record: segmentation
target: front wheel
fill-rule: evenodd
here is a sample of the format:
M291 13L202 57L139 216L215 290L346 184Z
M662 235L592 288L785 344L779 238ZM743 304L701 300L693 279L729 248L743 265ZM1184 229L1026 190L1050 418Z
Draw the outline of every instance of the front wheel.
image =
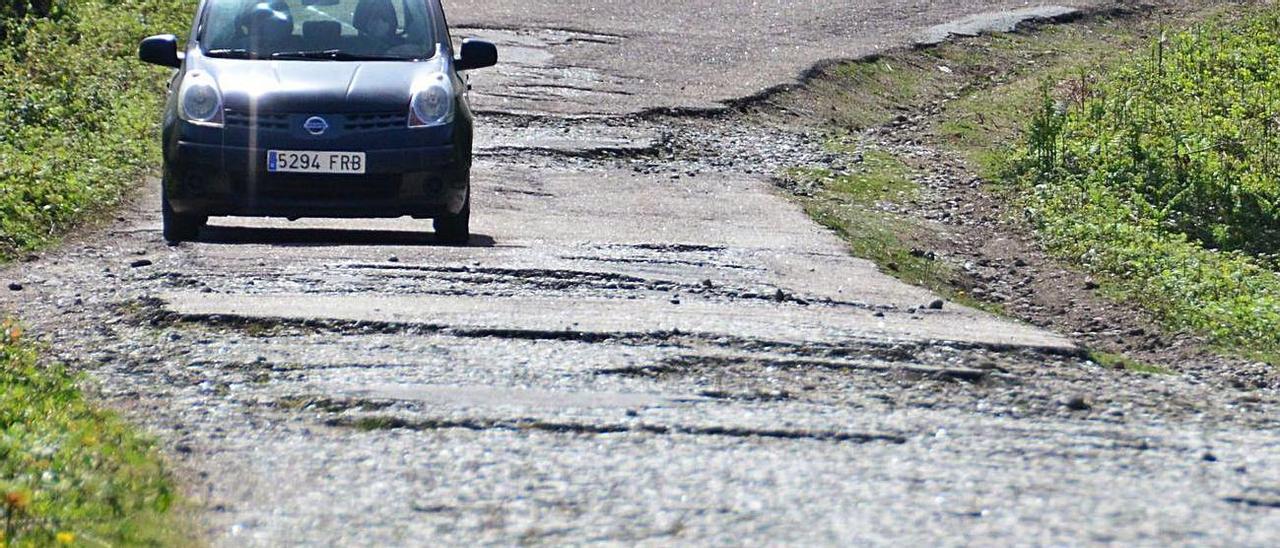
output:
M167 196L162 196L162 211L163 237L168 242L175 243L197 239L199 230L207 223L208 216L181 214L174 212Z
M470 239L469 223L470 213L470 194L468 189L466 201L459 213L437 217L432 221L438 242L448 245L466 245Z

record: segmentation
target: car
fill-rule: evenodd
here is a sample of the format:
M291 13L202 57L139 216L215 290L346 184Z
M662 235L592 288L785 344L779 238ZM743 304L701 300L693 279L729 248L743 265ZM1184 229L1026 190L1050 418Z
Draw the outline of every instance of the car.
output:
M172 34L147 37L138 46L141 61L177 69L170 83L162 124L163 173L162 210L164 239L173 242L195 240L210 216L383 218L407 216L432 220L438 242L465 246L470 236L472 142L474 119L468 99L468 80L462 72L496 65L497 47L482 40L462 40L456 52L440 0L202 0L185 46Z

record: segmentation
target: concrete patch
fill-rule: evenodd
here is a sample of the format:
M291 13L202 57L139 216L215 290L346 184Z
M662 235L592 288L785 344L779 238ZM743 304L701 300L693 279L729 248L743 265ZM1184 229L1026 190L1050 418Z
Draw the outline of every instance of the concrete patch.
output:
M643 127L597 124L573 124L560 127L531 127L511 126L491 127L476 136L477 155L489 155L520 152L552 154L587 157L606 156L631 156L655 150L664 138L662 132L652 127Z
M977 36L984 33L1001 32L1013 32L1021 25L1029 22L1042 21L1058 22L1078 17L1082 12L1078 9L1059 6L1045 6L1005 11L991 12L974 15L952 22L934 26L924 31L914 42L917 47L925 47L939 45L954 36Z
M214 316L255 320L305 321L324 320L415 326L532 338L553 338L584 334L594 338L632 334L674 332L757 339L765 341L837 343L862 340L959 343L998 347L1039 349L1060 353L1075 353L1075 345L1062 337L981 314L949 312L930 313L915 321L886 321L865 310L781 304L690 302L677 303L645 299L568 299L525 297L483 299L461 296L407 295L393 297L350 295L224 295L178 291L163 296L165 310L195 321Z
M604 107L617 98L633 95L631 79L608 69L567 63L557 58L559 52L585 47L611 49L620 49L625 38L617 35L547 28L535 29L464 27L454 29L461 36L483 39L495 43L501 53L501 62L496 68L468 75L474 82L472 87L473 109L481 113L526 114L548 112L583 114L596 114L608 112Z

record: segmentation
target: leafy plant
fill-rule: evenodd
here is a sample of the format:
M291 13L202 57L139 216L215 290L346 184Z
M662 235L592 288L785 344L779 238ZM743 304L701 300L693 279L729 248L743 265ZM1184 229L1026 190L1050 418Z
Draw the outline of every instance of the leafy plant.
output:
M50 243L78 223L118 202L126 191L158 163L158 112L165 95L165 70L145 66L135 58L138 40L150 34L181 28L195 6L189 0L69 0L44 19L28 12L22 19L2 22L11 32L0 44L0 259Z
M1043 88L1039 111L1031 122L1015 173L1024 186L1026 213L1036 223L1049 248L1095 272L1110 275L1135 298L1176 326L1208 334L1221 343L1254 350L1280 349L1280 279L1274 271L1280 243L1280 159L1276 142L1280 120L1280 11L1270 9L1238 22L1212 20L1177 34L1162 33L1152 44L1149 55L1112 71L1098 81L1065 82Z
M75 378L60 368L41 366L35 346L23 340L22 328L9 320L0 324L0 528L0 541L8 545L49 545L83 540L110 545L160 544L177 539L168 513L174 498L172 487L150 443L137 435L113 414L92 409L75 386Z

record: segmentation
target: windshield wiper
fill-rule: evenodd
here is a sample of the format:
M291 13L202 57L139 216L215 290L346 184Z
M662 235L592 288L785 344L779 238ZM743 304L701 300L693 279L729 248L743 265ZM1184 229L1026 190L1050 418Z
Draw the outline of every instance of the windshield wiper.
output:
M350 53L335 49L321 50L286 52L279 52L271 54L270 59L312 59L342 61L408 60L408 58L397 56L389 56L358 54Z
M253 59L260 58L258 54L249 50L241 48L221 48L206 51L206 55L213 57L240 59Z

